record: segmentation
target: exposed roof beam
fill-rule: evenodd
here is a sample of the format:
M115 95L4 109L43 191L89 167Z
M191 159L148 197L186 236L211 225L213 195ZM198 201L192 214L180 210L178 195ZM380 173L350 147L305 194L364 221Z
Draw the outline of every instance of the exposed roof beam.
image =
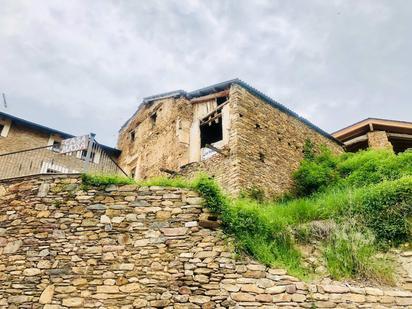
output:
M366 134L361 136L360 136L352 139L345 142L344 143L345 147L346 146L352 145L359 142L367 141L368 139L368 138Z
M388 137L397 138L401 139L412 140L412 134L408 134L394 133L387 133Z
M225 97L229 95L229 90L225 90L223 91L207 95L202 97L198 97L191 100L191 103L199 103L212 100L216 98L223 97Z

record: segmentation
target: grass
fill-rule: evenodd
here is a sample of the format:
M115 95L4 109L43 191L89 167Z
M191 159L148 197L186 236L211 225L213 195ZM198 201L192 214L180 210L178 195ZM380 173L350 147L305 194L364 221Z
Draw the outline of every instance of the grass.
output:
M84 175L83 180L86 184L96 186L112 184L120 185L133 183L142 186L160 186L186 188L199 191L205 199L206 206L219 215L223 224L224 231L235 237L235 246L239 252L245 252L268 266L287 268L289 274L305 279L312 278L313 272L304 266L302 254L299 249L299 243L314 243L323 255L323 260L331 277L336 279L351 278L389 283L393 281L393 261L382 250L410 241L411 226L409 220L412 214L412 153L407 153L397 156L386 151L368 151L355 154L346 154L336 157L327 152L319 155L308 155L295 175L296 190L295 197L280 201L264 201L258 189L246 198L230 198L224 195L218 185L205 175L200 175L195 179L190 181L182 178L157 178L136 182L130 179L111 176L96 176ZM329 230L317 231L310 225L314 222L329 222Z
M386 255L379 256L375 244L375 240L373 234L368 230L361 227L356 229L356 222L349 222L344 224L334 231L330 239L325 245L323 252L328 270L332 277L336 279L347 279L351 278L370 279L378 282L387 283L394 283L393 275L394 267L391 258Z
M247 199L234 199L222 215L225 229L236 237L238 241L238 246L248 253L267 265L285 267L289 273L303 279L310 277L310 271L302 266L302 256L297 248L299 240L295 233L302 225L316 221L329 220L335 223L339 231L320 241L326 265L332 277L337 279L346 278L368 279L387 283L392 281L391 271L393 267L390 259L386 256L375 258L382 243L387 243L388 230L394 234L396 239L402 236L405 241L409 238L408 230L407 215L394 216L400 209L400 205L407 205L410 209L412 194L407 193L412 189L412 177L408 176L397 180L384 182L363 187L331 190L307 197L290 200L286 202L270 202L262 203ZM388 202L385 209L381 208L379 213L387 219L378 219L379 215L364 210L374 193ZM363 227L363 233L343 227L349 219ZM306 231L307 235L301 238L305 240L317 238L312 231ZM366 242L356 241L356 236L365 237ZM397 199L388 199L393 194Z

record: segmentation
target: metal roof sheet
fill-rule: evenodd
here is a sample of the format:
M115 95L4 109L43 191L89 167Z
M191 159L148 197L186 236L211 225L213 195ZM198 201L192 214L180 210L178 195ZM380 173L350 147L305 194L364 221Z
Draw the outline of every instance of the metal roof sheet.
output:
M185 97L190 99L207 95L213 93L217 92L222 91L228 88L233 84L239 85L254 95L273 107L278 109L288 114L302 122L320 134L333 141L339 144L339 145L343 145L339 140L335 138L330 134L323 130L306 119L300 116L282 104L276 101L260 91L243 81L238 78L218 83L213 85L198 89L193 91L187 92L183 90L178 90L159 94L145 98L142 103L143 105L149 102L156 100L163 99L169 97ZM137 113L140 109L140 105L139 108L124 124L121 128L120 131L127 126L129 122Z

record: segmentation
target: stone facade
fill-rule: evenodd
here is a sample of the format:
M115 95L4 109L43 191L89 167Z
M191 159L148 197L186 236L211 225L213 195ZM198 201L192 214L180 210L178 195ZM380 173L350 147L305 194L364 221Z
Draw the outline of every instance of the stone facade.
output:
M61 141L61 137L57 135L53 135L43 132L34 130L24 126L15 124L14 123L7 121L2 122L8 126L2 129L7 130L7 134L3 134L6 136L0 136L0 154L8 153L28 149L50 145L49 142L51 142L51 146L54 141Z
M154 98L146 102L120 131L118 143L118 148L122 150L120 166L138 179L161 175L160 169L168 169L186 175L193 175L200 171L204 171L215 177L226 191L234 195L256 186L263 190L267 196L277 196L289 190L292 184L292 173L298 166L303 157L303 147L306 140L312 141L316 148L323 144L335 152L343 151L339 143L330 136L290 112L286 112L285 108L261 95L244 83L234 82L213 91L200 91L200 94L176 94L172 97L158 99ZM204 139L208 140L207 134L214 135L216 125L220 125L220 140L216 142L216 148L220 148L221 152L216 152L211 158L202 156L206 149ZM156 123L153 123L153 113L157 114ZM218 100L223 97L225 102Z
M369 148L374 149L393 149L393 147L387 136L387 132L383 131L372 131L367 133L368 142Z
M377 287L335 282L327 279L317 283L305 283L287 274L284 270L269 268L248 259L235 257L230 245L231 241L217 228L218 224L202 206L202 200L196 192L173 188L125 186L109 186L105 188L83 188L78 177L40 176L0 182L0 202L2 210L0 218L0 308L42 308L46 309L69 308L105 308L118 309L141 308L373 308L409 308L412 304L412 292L399 287ZM402 264L410 268L412 255L407 252L402 255ZM405 272L403 281L412 282L411 273Z
M298 167L303 158L304 143L309 139L315 146L315 151L319 149L319 145L324 145L335 153L343 152L342 148L334 141L320 134L299 119L271 106L245 89L236 85L233 90L233 94L237 99L237 110L236 127L238 138L236 155L238 160L239 170L239 188L244 189L255 187L262 189L268 196L279 195L292 188L292 174Z
M189 132L192 116L191 105L189 101L183 98L168 98L144 105L128 124L127 128L120 131L118 141L118 148L122 150L119 160L120 166L128 173L138 179L161 175L160 168L167 168L172 170L176 170L182 165L188 163L189 157Z

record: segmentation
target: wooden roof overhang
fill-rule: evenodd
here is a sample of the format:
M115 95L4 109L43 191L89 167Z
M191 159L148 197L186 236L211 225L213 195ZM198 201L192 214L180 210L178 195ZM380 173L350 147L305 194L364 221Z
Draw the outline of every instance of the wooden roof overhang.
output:
M333 133L332 132L332 136L344 143L351 140L359 138L363 136L367 133L373 131L384 131L388 133L388 135L397 135L401 136L412 135L412 122L401 121L391 120L372 118L368 118L352 125L344 128Z

